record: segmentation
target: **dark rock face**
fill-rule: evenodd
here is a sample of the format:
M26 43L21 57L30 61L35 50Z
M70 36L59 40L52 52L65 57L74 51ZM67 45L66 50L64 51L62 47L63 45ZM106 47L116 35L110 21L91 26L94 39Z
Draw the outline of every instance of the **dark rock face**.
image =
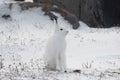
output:
M80 16L80 20L84 21L86 23L91 27L95 27L106 28L113 26L119 26L120 22L120 7L119 3L120 5L120 0L113 0L115 1L111 0L81 0L81 4L80 2L81 7L80 12L81 12Z
M80 16L80 0L59 0L62 2L60 3L64 3L62 4L66 6L62 6L60 7L64 8L73 14L77 15L75 16L79 18Z
M120 0L33 0L36 2L48 2L52 4L54 4L69 11L71 13L75 15L76 15L76 17L83 21L91 27L95 27L104 28L114 26L119 26L120 24Z
M103 13L102 8L102 3L101 5L102 1L103 0L81 0L80 7L81 5L80 14L80 20L81 20L88 24L89 26L94 27L104 27Z
M104 18L105 26L120 26L120 0L104 0L103 4L102 8L103 6L103 10Z
M18 3L20 6L22 10L26 10L30 8L34 8L37 7L35 8L40 7L43 5L35 3L34 4L30 2L25 2L23 3Z
M51 4L51 5L57 5L58 7L55 8L55 7L51 7L51 8L47 7L47 9L43 10L46 11L47 13L46 15L48 15L51 19L54 19L56 16L55 15L53 16L53 14L50 11L53 11L59 13L60 15L63 16L64 19L68 21L73 26L73 29L77 29L81 25L79 24L79 18L76 17L75 14L72 14L72 10L75 10L73 8L71 8L72 10L69 10L69 12L67 10L70 9L70 8L68 8L65 5L67 5L67 0L66 3L64 3L64 0L34 0L35 3L38 3L38 2L43 4ZM48 6L48 5L45 5L45 6ZM69 0L68 1L69 2ZM68 3L69 4L69 3ZM66 10L65 10L66 9ZM70 11L71 11L71 12ZM73 11L74 12L74 11ZM77 15L77 14L76 15Z
M79 12L78 14L79 8L79 6L78 8L80 1L81 0L34 0L34 2L47 3L54 4L62 8L67 10L73 14L77 15L78 18L79 16Z

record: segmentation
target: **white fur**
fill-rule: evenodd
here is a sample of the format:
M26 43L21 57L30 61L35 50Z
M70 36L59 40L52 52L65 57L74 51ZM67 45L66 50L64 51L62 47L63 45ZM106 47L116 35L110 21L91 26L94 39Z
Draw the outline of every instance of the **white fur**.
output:
M66 46L66 42L65 38L68 32L66 29L58 26L56 26L54 33L48 40L48 42L46 48L45 54L44 58L45 56L45 60L47 63L47 67L46 65L47 69L52 70L65 71L66 69L66 57L65 52Z

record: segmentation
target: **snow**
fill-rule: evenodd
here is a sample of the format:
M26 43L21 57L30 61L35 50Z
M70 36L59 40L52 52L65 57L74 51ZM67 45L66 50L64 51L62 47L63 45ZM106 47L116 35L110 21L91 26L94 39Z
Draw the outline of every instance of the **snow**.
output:
M33 2L33 0L25 0L25 2Z
M55 25L49 18L49 17L44 15L44 12L42 12L41 8L37 8L21 11L20 7L18 5L14 4L11 11L8 7L8 5L0 4L0 55L0 66L3 65L0 69L0 80L53 80L120 80L120 43L120 28L116 27L103 29L89 28L84 22L80 21L80 25L81 25L78 30L73 30L71 25L58 14L54 13L58 16L59 16L58 21L60 26L65 26L69 31L69 33L66 39L67 41L67 47L66 51L67 61L67 65L68 69L72 70L76 69L80 69L82 73L77 73L69 72L67 73L50 71L46 71L43 69L45 64L42 58L43 58L45 47L47 40L52 33L54 29ZM1 17L1 16L5 14L10 14L11 18L7 20ZM0 1L4 1L5 0L0 0Z

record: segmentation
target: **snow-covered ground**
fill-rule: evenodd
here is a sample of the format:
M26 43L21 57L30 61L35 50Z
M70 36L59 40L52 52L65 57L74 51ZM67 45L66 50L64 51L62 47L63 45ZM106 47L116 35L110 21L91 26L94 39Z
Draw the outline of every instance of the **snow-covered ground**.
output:
M55 25L54 24L49 18L49 17L44 15L44 12L41 11L41 8L35 8L27 10L21 11L20 7L17 5L13 5L12 9L11 10L7 7L10 7L6 4L0 4L0 56L0 66L4 67L0 69L0 80L53 80L120 80L120 28L116 27L107 29L101 29L89 28L87 25L80 21L81 27L77 30L73 30L71 25L58 14L55 15L59 16L58 21L60 26L63 26L69 30L69 33L66 39L67 41L67 47L66 51L67 61L67 66L69 70L80 69L82 73L65 73L59 72L45 71L43 70L44 66L44 61L42 60L47 40L52 33L54 29ZM7 20L1 17L1 16L5 14L10 14L11 18L7 19Z
M9 2L13 1L12 2L15 0L0 0L0 3ZM33 0L23 0L26 2L33 2Z

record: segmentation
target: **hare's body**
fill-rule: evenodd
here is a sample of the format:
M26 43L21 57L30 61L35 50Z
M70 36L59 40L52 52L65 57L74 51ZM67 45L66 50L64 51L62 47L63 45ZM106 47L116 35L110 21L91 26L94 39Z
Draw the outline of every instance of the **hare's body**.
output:
M59 28L56 29L54 34L52 34L54 35L50 37L47 44L46 49L45 55L45 59L47 63L47 69L54 70L65 71L66 69L66 57L65 52L66 46L66 42L65 38L68 32L69 31L64 30L59 27Z

